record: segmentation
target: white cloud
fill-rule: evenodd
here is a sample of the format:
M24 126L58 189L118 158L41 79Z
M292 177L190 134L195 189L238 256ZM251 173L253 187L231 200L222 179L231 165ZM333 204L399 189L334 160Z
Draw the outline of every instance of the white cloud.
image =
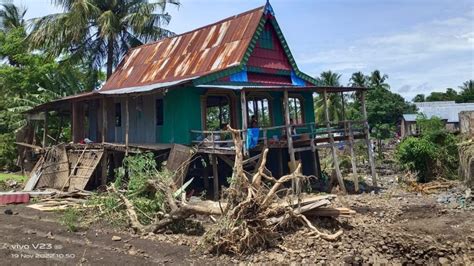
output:
M342 73L346 81L354 71L367 72L378 69L390 76L389 82L393 90L398 92L408 99L419 93L428 93L434 90L439 90L449 87L456 87L466 80L474 78L474 14L471 12L465 15L444 20L435 20L425 23L418 24L406 31L359 39L343 47L320 51L312 54L300 54L295 56L302 69L308 70L309 74L316 75L322 71L330 69Z

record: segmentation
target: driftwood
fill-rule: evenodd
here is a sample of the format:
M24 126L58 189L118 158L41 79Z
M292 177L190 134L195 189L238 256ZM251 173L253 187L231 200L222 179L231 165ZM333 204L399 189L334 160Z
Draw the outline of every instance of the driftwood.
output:
M341 230L333 234L324 233L318 230L304 214L318 208L329 205L334 196L330 195L326 196L303 197L300 193L295 194L283 185L287 183L303 183L308 177L301 175L301 163L297 166L294 172L277 179L267 174L266 164L268 149L263 150L260 164L257 170L253 175L249 176L243 171L242 139L238 131L228 127L232 134L236 149L236 153L231 185L224 193L225 207L220 218L216 221L216 225L207 232L201 244L211 252L216 253L230 253L239 254L252 252L274 244L280 236L279 232L297 224L303 225L310 229L312 236L332 240L336 239L342 234Z
M304 195L299 190L295 192L285 186L292 183L304 184L309 178L301 174L301 164L297 165L295 171L278 179L274 178L265 166L267 159L268 149L263 150L255 173L251 174L243 170L243 144L240 132L229 127L234 139L236 154L230 187L223 191L221 202L199 200L192 198L188 201L182 197L179 201L174 193L178 190L172 179L149 180L143 190L161 193L164 197L166 206L162 213L157 213L154 221L148 225L144 225L139 221L137 211L129 198L117 190L113 185L108 188L109 192L116 194L124 204L132 228L138 233L157 233L162 231L172 224L186 219L195 214L209 215L215 224L208 230L200 243L202 247L213 253L230 253L241 254L255 251L273 244L280 238L281 232L296 226L304 226L310 229L309 237L318 237L329 240L335 240L342 234L342 230L332 233L323 232L317 229L307 217L314 216L346 217L351 215L355 212L344 208L331 208L330 204L336 195ZM210 215L220 216L215 218Z

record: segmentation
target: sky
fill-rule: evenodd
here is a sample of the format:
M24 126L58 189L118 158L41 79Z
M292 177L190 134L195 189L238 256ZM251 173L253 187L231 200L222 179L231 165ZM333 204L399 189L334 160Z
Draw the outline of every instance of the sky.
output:
M289 45L300 70L312 76L318 76L322 71L330 70L342 74L341 81L343 86L347 84L352 73L359 71L367 74L376 69L389 76L388 82L392 90L410 100L418 93L428 94L433 91L445 91L446 87L458 88L463 82L474 78L474 1L462 0L270 0L278 22ZM181 0L180 7L168 6L167 10L172 16L172 20L166 28L177 33L185 32L265 4L265 0ZM15 4L28 8L27 19L62 11L48 0L13 0Z

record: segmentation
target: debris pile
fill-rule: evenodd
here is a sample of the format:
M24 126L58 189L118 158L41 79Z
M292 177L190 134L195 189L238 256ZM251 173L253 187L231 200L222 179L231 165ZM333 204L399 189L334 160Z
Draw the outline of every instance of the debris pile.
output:
M240 135L237 131L229 127L232 133L236 149L236 154L231 185L224 193L224 199L225 205L222 209L222 215L217 221L215 226L205 234L201 244L210 252L216 254L228 253L237 254L251 253L268 247L277 245L277 241L281 236L280 232L299 225L303 225L309 229L308 236L330 240L335 240L342 234L342 230L332 233L326 233L319 230L313 224L308 217L312 215L319 216L349 216L355 212L344 208L322 208L330 205L330 200L335 198L335 195L302 197L301 190L302 183L309 178L301 174L301 163L293 173L282 177L278 180L271 176L265 166L268 150L264 150L256 173L251 176L243 170L243 156L241 152L242 142ZM282 185L291 181L295 189L291 191Z

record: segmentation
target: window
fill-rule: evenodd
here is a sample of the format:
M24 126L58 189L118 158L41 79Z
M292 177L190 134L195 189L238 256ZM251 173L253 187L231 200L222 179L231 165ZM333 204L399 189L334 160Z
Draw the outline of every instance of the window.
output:
M272 121L270 109L270 101L267 97L261 96L253 96L255 97L250 96L247 101L248 125L250 127L255 127L255 125L252 125L252 121L255 120L257 121L257 127L268 127L272 126Z
M217 95L213 96L208 96L206 100L206 130L220 130L222 129L231 122L231 110L230 101L229 97L225 96L220 96Z
M163 99L156 99L155 107L156 115L156 126L162 126L164 121L164 114Z
M115 126L117 127L121 127L122 122L121 107L121 103L115 103Z
M304 122L304 115L302 101L297 97L289 97L288 100L290 119L292 119L294 124L303 124Z

